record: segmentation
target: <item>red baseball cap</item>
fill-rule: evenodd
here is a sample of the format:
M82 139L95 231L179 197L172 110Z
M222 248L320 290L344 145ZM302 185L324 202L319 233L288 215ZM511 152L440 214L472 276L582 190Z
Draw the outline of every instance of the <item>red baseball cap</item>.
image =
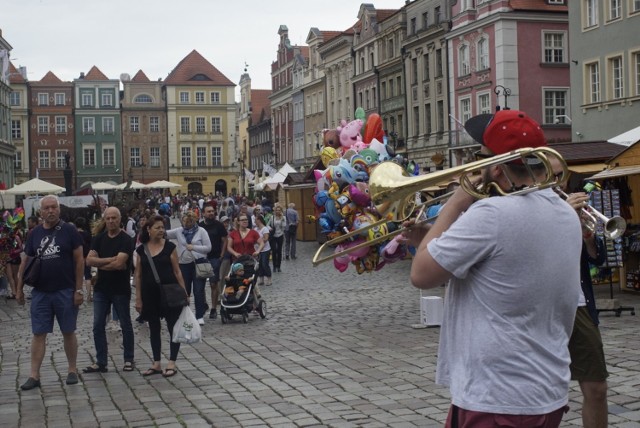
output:
M464 124L465 128L471 137L492 151L496 155L507 153L521 148L546 146L546 140L543 132L538 123L529 117L524 112L516 110L500 110L493 115L487 114L482 114L471 118Z

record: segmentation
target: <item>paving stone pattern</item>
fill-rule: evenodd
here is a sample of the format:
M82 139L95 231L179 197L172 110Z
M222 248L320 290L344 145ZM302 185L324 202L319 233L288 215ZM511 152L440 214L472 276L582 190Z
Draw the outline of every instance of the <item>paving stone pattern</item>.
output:
M201 344L182 346L177 364L180 373L168 380L161 376L141 377L141 373L150 366L151 356L147 325L135 324L136 371L122 372L121 333L109 331L110 360L108 374L82 374L79 385L65 385L67 365L58 326L48 338L47 351L41 373L42 388L21 392L18 386L28 378L30 363L30 332L29 305L20 308L14 301L0 301L0 427L196 427L205 426L228 427L259 426L282 427L442 427L449 407L448 390L434 383L439 328L413 328L420 320L420 292L408 283L409 262L399 262L374 273L357 275L352 268L341 274L329 263L313 268L310 261L317 243L298 243L298 260L283 261L282 273L275 273L272 287L261 287L270 313L265 321L253 314L245 325L237 315L228 325L206 319ZM640 427L640 354L638 350L640 319L626 312L619 317L603 312L601 328L609 367L609 420L612 427ZM79 369L91 364L94 355L91 305L84 303L78 322ZM571 411L564 417L562 427L580 426L580 392L576 383L571 383ZM640 309L640 296L615 292L617 298ZM163 365L168 354L168 335L163 332ZM608 286L598 286L598 296L608 298ZM442 296L443 287L423 293Z

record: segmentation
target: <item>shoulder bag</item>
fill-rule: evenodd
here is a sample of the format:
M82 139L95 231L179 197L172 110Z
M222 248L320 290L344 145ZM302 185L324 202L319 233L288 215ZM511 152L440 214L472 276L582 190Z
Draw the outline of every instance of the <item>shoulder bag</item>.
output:
M177 283L161 283L153 258L150 253L147 245L144 243L144 250L147 257L156 282L160 288L161 304L163 308L177 308L189 305L185 289Z
M213 268L207 257L196 259L192 250L190 252L194 258L195 262L195 267L196 277L200 279L213 278L214 274ZM205 229L201 228L205 233L207 233Z
M55 239L57 232L61 229L63 222L61 219L57 225L56 225L52 234L44 247L40 248L40 252L34 256L27 256L26 259L25 268L23 274L23 283L37 289L39 287L42 258L42 256Z

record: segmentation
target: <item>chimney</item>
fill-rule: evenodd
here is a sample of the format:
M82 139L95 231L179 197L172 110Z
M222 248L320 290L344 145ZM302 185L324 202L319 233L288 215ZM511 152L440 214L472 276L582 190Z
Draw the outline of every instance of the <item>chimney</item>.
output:
M22 77L26 80L27 78L27 67L25 66L19 66L18 70Z
M81 72L79 78L80 79L84 79L85 77L85 73L83 72Z

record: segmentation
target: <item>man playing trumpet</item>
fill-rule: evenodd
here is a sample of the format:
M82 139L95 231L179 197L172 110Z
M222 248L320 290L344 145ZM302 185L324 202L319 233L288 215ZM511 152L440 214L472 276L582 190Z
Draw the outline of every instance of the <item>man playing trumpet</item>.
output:
M447 202L433 225L410 227L404 234L417 249L411 268L411 281L418 289L434 288L448 281L438 354L436 383L450 386L452 401L446 427L475 427L504 425L535 427L558 427L568 404L569 367L570 361L568 346L580 289L580 272L578 263L581 247L581 227L574 210L549 188L515 196L491 197L477 201L460 187ZM468 133L483 145L476 157L486 158L526 147L546 146L544 135L538 124L521 111L504 110L492 115L475 116L464 125ZM524 165L522 161L498 164L482 169L482 180L509 192L534 184L535 179L530 173L545 175L544 166L538 159L536 164Z

